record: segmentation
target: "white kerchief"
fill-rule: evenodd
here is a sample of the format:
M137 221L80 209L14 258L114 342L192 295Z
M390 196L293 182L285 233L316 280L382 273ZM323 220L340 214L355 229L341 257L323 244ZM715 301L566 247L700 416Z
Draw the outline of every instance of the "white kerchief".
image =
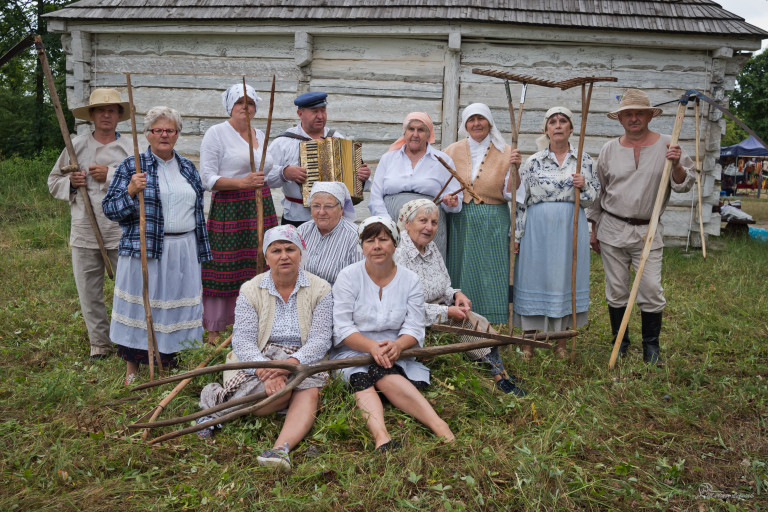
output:
M473 115L480 115L487 119L491 125L491 129L490 133L491 141L500 152L504 152L505 146L505 142L493 119L490 109L487 105L480 103L474 103L469 105L463 110L461 122L458 132L459 137L469 137L466 127L467 120Z
M224 92L222 94L222 102L227 111L228 115L231 115L233 107L238 100L244 96L243 91L243 84L239 83L231 86ZM262 100L256 93L254 88L246 84L246 95L255 102L256 111L257 113L259 104Z
M299 248L303 257L306 246L305 242L297 230L293 225L287 224L272 228L265 232L263 244L263 251L265 255L269 245L276 241L284 241L291 242Z
M387 230L391 233L395 242L395 246L399 245L400 234L397 226L393 220L382 216L370 216L361 223L358 228L358 238L361 236L365 228L370 225L376 223L380 223L384 225ZM359 241L362 246L362 240L359 240Z
M356 215L349 191L344 183L332 181L316 181L312 187L309 196L309 200L311 201L313 195L317 193L326 193L331 195L337 199L342 207L344 217L353 222L356 220Z

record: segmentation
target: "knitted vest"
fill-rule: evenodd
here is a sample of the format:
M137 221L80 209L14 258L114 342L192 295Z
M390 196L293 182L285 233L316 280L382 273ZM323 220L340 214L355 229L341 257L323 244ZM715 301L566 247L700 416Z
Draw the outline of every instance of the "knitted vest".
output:
M266 346L272 330L276 308L275 297L271 295L267 289L258 286L267 273L255 277L243 284L240 291L248 300L257 312L259 320L258 333L258 348L263 351ZM313 310L319 301L331 292L331 287L326 281L310 273L305 271L310 287L300 287L297 293L297 303L299 327L301 344L305 344L311 326Z
M498 150L494 145L490 144L481 164L476 178L470 184L472 190L487 204L499 204L505 202L503 195L504 180L509 166L509 159L511 155L511 147L507 144L503 153ZM454 160L458 174L466 181L470 183L472 172L472 161L469 141L466 139L452 144L443 151ZM478 203L470 194L464 192L464 202L468 203L473 200Z

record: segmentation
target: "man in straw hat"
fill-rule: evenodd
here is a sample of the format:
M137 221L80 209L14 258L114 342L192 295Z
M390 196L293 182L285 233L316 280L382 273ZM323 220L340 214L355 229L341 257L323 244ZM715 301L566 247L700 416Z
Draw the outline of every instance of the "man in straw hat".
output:
M299 166L300 160L300 144L307 141L323 139L328 137L347 138L335 130L326 128L327 116L326 109L328 93L317 91L301 94L294 101L299 119L298 125L289 129L277 136L269 146L268 153L273 165L269 171L265 170L267 183L270 188L282 188L284 195L282 202L283 210L281 224L290 224L298 226L311 219L310 208L303 206L301 186L307 179L307 170ZM371 174L370 168L364 163L358 171L358 178L366 183Z
M647 232L666 159L671 160L673 164L670 180L671 189L679 193L688 191L696 180L691 171L694 164L678 145L668 145L672 137L651 131L648 126L652 119L662 113L661 109L652 107L646 92L630 88L623 96L618 109L607 114L609 118L618 120L624 129L623 135L606 143L599 154L597 174L601 187L597 200L589 208L587 216L592 225L591 246L602 258L605 274L605 287L611 325L614 337L618 334L630 294L630 264L637 270L641 260ZM642 321L643 361L656 364L659 360L659 337L663 310L666 304L661 283L661 270L663 243L663 226L659 223L640 282L637 299ZM630 337L625 333L620 350L622 356L627 352ZM664 206L670 197L667 189Z
M62 152L48 178L49 190L53 197L70 202L71 224L70 244L72 249L72 265L83 317L85 321L90 341L90 359L100 359L109 355L113 347L109 337L109 323L104 300L104 281L105 265L91 224L80 196L79 186L86 188L113 270L117 264L117 249L121 234L120 226L106 218L101 207L102 200L107 191L115 169L133 150L132 141L127 137L121 138L116 129L118 123L129 118L129 104L122 101L118 91L111 89L96 89L91 93L89 104L72 110L75 118L93 123L93 131L74 138L72 142L80 169L69 172L69 156L65 148Z

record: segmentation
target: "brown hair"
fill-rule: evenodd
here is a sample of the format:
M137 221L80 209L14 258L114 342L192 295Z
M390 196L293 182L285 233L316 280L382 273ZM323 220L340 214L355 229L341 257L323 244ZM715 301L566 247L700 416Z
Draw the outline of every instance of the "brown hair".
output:
M360 241L361 243L367 240L374 238L378 236L383 232L390 238L396 247L397 243L394 237L387 227L383 223L379 222L375 222L365 227L360 236Z

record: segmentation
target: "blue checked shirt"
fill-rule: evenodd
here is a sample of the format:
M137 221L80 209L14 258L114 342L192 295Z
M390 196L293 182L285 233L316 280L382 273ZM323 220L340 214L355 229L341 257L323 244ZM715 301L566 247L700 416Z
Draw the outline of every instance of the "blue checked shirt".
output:
M116 170L106 195L101 204L106 217L119 223L122 228L122 235L118 248L118 254L134 257L140 257L140 227L138 194L132 199L126 190L135 171L135 156L130 156L122 162ZM164 234L164 222L158 177L158 164L149 147L146 152L140 155L142 170L147 173L147 185L144 191L147 249L147 257L157 259L162 257ZM180 172L196 192L195 210L195 229L198 252L198 261L202 263L211 259L211 255L204 214L203 186L197 170L191 161L179 155L174 150L174 155L179 165Z

